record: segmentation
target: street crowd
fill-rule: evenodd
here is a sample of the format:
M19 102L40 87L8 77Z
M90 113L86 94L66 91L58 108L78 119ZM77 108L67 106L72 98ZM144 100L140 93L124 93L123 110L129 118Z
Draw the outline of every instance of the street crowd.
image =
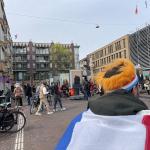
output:
M71 96L83 94L85 100L88 100L88 98L96 94L100 94L101 97L104 93L103 87L99 85L98 87L91 79L89 81L87 77L83 77L83 81L81 83L80 79L81 80L79 76L75 76L74 81L73 88L69 88L69 82L66 80L64 80L62 85L61 86L59 81L50 83L46 81L42 81L41 83L34 85L36 84L25 83L27 84L21 83L16 83L10 87L12 88L10 90L6 85L6 88L2 94L5 95L6 101L10 101L10 98L15 100L16 104L16 105L23 106L25 100L30 106L31 104L33 99L36 95L38 106L37 112L34 114L38 115L41 115L40 110L44 108L46 108L47 112L47 114L52 114L52 113L57 111L57 104L58 102L61 110L67 110L65 109L67 108L63 107L61 98L64 97L66 98ZM150 82L149 77L146 76L144 79L142 72L137 70L136 73L138 77L139 81L139 88L138 92L141 92L141 90L146 91L149 95L150 93ZM53 110L50 110L50 105L53 105Z
M59 110L57 108L57 103L59 104L60 108L61 112L62 111L66 110L62 103L62 97L65 98L69 98L70 96L79 95L81 94L84 95L84 99L87 100L88 100L88 98L96 94L100 93L102 94L94 82L91 81L93 80L88 80L85 76L84 78L81 85L80 77L76 76L75 75L74 81L73 88L70 88L69 86L69 82L66 80L64 80L62 85L61 86L59 81L50 83L47 81L42 81L38 84L35 85L35 84L26 83L26 84L22 82L23 83L16 82L18 83L13 84L10 89L7 85L3 93L4 97L5 95L6 102L9 102L11 100L18 106L23 106L26 102L30 107L32 104L32 102L35 97L38 105L37 112L34 114L37 115L41 115L41 110L44 110L45 107L47 111L47 114L51 114ZM51 108L50 106L54 107L53 108L51 111L50 107Z

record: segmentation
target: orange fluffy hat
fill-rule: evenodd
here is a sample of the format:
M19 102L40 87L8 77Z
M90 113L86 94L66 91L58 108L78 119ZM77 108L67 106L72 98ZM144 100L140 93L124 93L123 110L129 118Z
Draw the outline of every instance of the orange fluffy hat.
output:
M116 59L115 61L108 65L104 68L103 72L98 73L96 77L96 81L98 85L100 84L106 92L107 91L111 91L119 89L124 89L128 91L132 89L136 84L137 86L138 81L138 77L137 77L135 68L133 64L130 60L126 59Z

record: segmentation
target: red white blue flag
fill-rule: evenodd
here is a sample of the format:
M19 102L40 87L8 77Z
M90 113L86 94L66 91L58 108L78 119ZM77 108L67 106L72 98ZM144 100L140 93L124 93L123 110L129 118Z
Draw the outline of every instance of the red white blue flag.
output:
M62 137L56 147L55 150L150 150L150 115L139 114L135 115L119 116L109 116L97 115L90 111L92 110L87 111L80 114L76 117L74 119L70 124Z

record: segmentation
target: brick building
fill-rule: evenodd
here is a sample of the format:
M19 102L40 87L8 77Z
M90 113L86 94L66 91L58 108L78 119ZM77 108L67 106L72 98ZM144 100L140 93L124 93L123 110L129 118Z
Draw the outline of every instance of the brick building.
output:
M69 70L79 68L79 55L78 50L79 52L79 46L73 44L56 44L63 46L63 47L68 49L72 54L73 55L73 59L68 63L72 65L70 65L63 68L58 66L58 62L60 62L60 59L60 58L55 57L56 58L54 62L54 55L55 54L52 50L52 46L54 45L53 41L52 43L34 43L31 41L26 43L24 42L14 42L13 45L13 70L14 76L16 81L24 81L22 80L33 82L33 81L38 82L42 80L53 78L54 79L59 80L60 76L64 73L65 73L69 74ZM61 58L62 61L63 59L65 62L66 57L65 59ZM61 63L61 65L63 65L63 60Z

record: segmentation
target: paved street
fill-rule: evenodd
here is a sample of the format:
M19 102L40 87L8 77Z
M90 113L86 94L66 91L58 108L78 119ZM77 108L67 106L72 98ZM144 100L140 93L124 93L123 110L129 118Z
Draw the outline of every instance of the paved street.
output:
M74 116L75 116L80 112L86 109L87 102L85 101L79 101L63 100L63 102L64 106L68 109L65 111L59 111L51 115L44 114L41 116L30 115L28 106L25 107L24 110L26 112L27 122L22 136L23 136L23 146L19 146L22 145L21 140L18 140L17 143L21 143L19 144L21 145L17 144L17 149L15 145L17 137L17 134L0 134L0 150L48 150L53 150L55 145L57 142L59 138L63 133L68 124Z
M26 112L27 122L25 129L20 133L16 134L0 134L0 150L53 150L55 145L67 126L68 124L74 116L85 109L86 109L87 102L85 101L79 101L63 100L63 103L67 110L62 112L60 111L55 113L51 115L48 115L44 114L41 116L30 115L29 113L28 106L25 107L24 110ZM150 108L150 98L147 94L142 94L141 98Z

